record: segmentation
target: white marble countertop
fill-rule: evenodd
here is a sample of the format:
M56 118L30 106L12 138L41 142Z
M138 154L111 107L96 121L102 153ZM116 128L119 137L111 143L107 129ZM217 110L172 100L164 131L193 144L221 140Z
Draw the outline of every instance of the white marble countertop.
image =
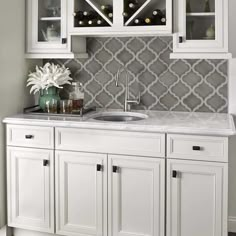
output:
M69 116L62 117L50 115L36 115L20 114L6 118L2 121L5 123L23 125L51 126L56 127L69 127L93 129L119 130L151 132L172 133L193 134L206 135L227 136L236 135L236 130L232 115L228 114L212 113L201 113L195 112L191 113L185 112L173 112L151 111L134 111L148 115L148 118L140 121L118 122L98 121L93 119L94 112L84 116L85 117L67 117ZM100 110L99 112L104 112L104 110ZM111 111L110 109L105 111Z

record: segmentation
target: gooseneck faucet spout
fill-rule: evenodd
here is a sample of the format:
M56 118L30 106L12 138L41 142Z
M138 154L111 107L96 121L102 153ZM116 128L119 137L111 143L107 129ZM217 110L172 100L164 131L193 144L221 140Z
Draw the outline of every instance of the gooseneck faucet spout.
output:
M125 74L125 90L124 107L124 111L126 112L131 110L131 104L136 104L137 106L140 102L140 92L139 95L138 99L134 100L129 98L130 96L129 82L130 82L129 78L129 74L127 69L124 67L123 67L119 69L116 75L115 82L116 86L119 87L119 80L121 76L121 73L124 72Z

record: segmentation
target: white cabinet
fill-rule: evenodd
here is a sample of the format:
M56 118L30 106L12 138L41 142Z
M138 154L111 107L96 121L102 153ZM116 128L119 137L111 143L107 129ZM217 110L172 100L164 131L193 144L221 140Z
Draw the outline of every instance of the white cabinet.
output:
M167 236L216 236L228 236L227 227L227 191L228 167L227 163L216 163L196 161L174 160L168 160L167 163Z
M8 192L8 225L14 227L53 233L54 231L54 174L53 151L36 149L9 147L7 153L7 170L8 180L7 184Z
M171 54L171 58L213 58L211 59L229 58L231 54L228 54L228 0L177 0L174 5L175 13L174 11L175 16L174 21L175 27L173 41L173 54Z
M56 208L57 228L56 233L62 235L92 235L103 236L107 235L107 159L107 155L103 154L97 154L74 152L57 151L55 156L56 160Z
M72 58L76 56L86 57L86 38L73 38L73 40L71 38L68 34L67 23L67 0L27 0L27 32L26 53L26 57L31 58ZM77 49L73 54L71 51L72 46L74 40L74 44L76 44ZM80 55L75 55L74 53L79 54Z
M109 158L108 176L109 190L109 235L118 236L131 236L129 235L138 236L164 236L165 218L165 159L123 156L110 155Z
M172 0L121 0L105 0L101 1L91 0L72 0L68 2L69 8L68 18L69 22L69 33L76 35L109 35L107 36L116 35L143 35L145 32L145 35L167 34L171 34L172 28ZM79 15L75 16L74 13L83 14L83 12L91 12L96 17L80 17ZM129 3L134 4L134 9L129 8ZM158 15L153 15L153 10L158 10ZM107 6L107 10L102 10L103 5ZM146 18L148 18L148 23L144 23ZM136 19L138 19L140 23L136 24ZM102 22L102 24L98 25L98 21Z

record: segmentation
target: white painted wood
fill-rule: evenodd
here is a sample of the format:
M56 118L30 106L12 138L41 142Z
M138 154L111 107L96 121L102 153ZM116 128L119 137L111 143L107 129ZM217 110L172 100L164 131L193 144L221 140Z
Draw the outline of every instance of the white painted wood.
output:
M147 156L154 157L165 157L165 134L152 133L140 132L136 132L104 130L81 129L65 128L55 128L55 145L57 150L68 150L89 152L118 154L137 155Z
M232 54L230 53L193 53L189 52L191 53L170 53L170 59L230 59L232 58Z
M236 232L236 217L229 216L228 223L228 231L231 232Z
M170 158L184 159L197 160L209 161L220 162L228 162L228 137L214 137L208 136L186 135L181 135L167 134L167 157ZM199 146L201 150L193 150L193 146Z
M215 28L216 36L215 40L187 40L186 37L186 0L177 0L176 4L175 13L176 17L175 19L178 25L177 30L173 36L173 53L186 53L183 56L187 53L192 53L193 57L191 58L197 58L193 55L196 53L228 53L228 0L215 0ZM179 44L179 36L183 36L183 42Z
M227 164L221 163L197 162L195 161L169 160L167 162L167 236L216 236L228 236L227 227L227 197L228 187L227 183L228 175L228 168ZM177 178L172 178L172 171L177 170Z
M53 149L54 147L54 128L52 127L43 127L35 126L11 125L7 125L7 145L11 146L30 147L40 148L47 149ZM27 138L27 134L32 136L32 138Z
M62 235L88 235L107 236L107 156L104 154L78 153L57 151L55 157L56 155L56 211L57 225L56 233ZM97 171L97 164L102 165L102 171Z
M137 157L124 156L110 155L108 161L108 183L109 209L108 217L109 235L118 236L164 236L165 220L165 160L161 159L156 159ZM113 166L118 166L118 173L112 172Z
M8 226L33 230L52 233L54 232L54 187L53 189L54 181L54 166L53 151L40 149L18 148L8 147L7 152L7 170L8 216ZM43 166L43 161L48 159L49 163L47 166Z

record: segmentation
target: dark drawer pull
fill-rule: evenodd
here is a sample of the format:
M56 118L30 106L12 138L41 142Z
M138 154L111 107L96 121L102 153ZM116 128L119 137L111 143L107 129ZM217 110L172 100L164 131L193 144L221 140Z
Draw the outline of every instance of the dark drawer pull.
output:
M196 151L200 151L201 149L201 147L199 146L194 146L193 145L192 150Z
M101 164L97 164L97 171L102 171L102 169L103 169Z
M25 135L25 138L28 139L33 139L35 137L32 135Z
M179 43L183 43L183 37L181 35L179 38Z
M43 160L43 166L48 166L49 165L49 161L47 160Z
M172 178L177 178L177 172L178 171L174 170L172 172Z
M118 171L118 166L113 166L113 173L117 173Z

